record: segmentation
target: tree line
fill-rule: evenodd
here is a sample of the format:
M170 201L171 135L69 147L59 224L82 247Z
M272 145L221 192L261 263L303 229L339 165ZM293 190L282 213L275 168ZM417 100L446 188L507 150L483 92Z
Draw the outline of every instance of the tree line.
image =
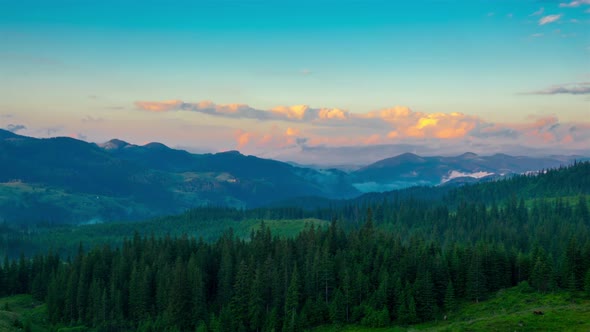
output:
M137 330L142 331L294 331L328 323L344 324L355 323L375 327L423 322L450 315L461 301L481 301L495 291L525 282L537 291L545 292L562 289L590 292L590 239L585 199L575 203L545 202L529 210L518 204L498 208L467 204L455 212L432 208L425 211L431 222L429 231L422 228L424 222L418 218L407 221L419 230L409 235L395 231L397 220L390 221L391 229L380 228L372 209L366 210L362 227L346 232L335 219L326 229L310 227L293 239L274 237L263 223L247 240L238 238L230 231L213 243L186 237L161 237L136 235L118 247L96 247L87 252L80 246L78 255L62 261L56 254L38 255L31 259L5 260L0 271L0 295L28 293L47 303L48 317L53 326L84 325L103 331ZM439 236L428 236L428 232L437 232L439 226L447 232L456 232L455 240L440 241ZM410 206L407 218L421 215ZM551 233L550 240L545 238L544 229Z

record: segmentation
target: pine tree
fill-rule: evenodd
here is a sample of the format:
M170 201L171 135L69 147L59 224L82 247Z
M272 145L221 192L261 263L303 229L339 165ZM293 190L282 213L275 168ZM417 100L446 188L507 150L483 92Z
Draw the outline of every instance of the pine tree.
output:
M168 313L170 326L176 326L182 330L186 330L190 327L192 319L191 318L192 314L191 299L191 289L188 283L186 267L184 262L183 262L180 257L177 258L173 274L173 281L171 285L170 295L168 305Z
M590 297L590 268L589 268L585 275L584 285L584 289L587 296Z
M245 262L241 260L235 280L233 295L231 302L232 315L238 324L247 325L249 318L249 308L248 308L250 293L250 284L251 280L249 268Z
M429 271L419 274L419 275L414 286L414 296L416 303L417 314L420 320L425 321L433 319L436 305L436 301L434 295L434 291L431 276Z
M408 311L407 322L410 324L416 323L419 321L416 309L416 304L413 295L410 294L408 298Z
M254 278L250 289L248 309L249 325L251 329L258 332L263 328L264 322L265 307L264 306L263 294L265 286L263 283L263 277L260 268L257 268L254 274Z
M486 293L486 276L483 271L481 258L481 254L475 251L472 255L471 260L468 271L467 278L467 294L469 298L478 302L483 298Z
M297 266L295 266L291 275L287 292L285 303L285 316L284 328L283 329L284 331L293 332L297 330L297 315L299 303L300 292L299 277L297 269Z
M333 323L338 324L342 324L346 322L346 309L345 298L341 290L339 289L335 292L334 299L331 304L330 316Z
M545 292L551 289L552 287L553 274L550 266L546 260L542 257L538 257L536 262L531 273L531 286L538 290L538 291Z
M449 280L446 290L445 294L444 301L445 310L450 313L454 311L456 307L455 293L452 281Z

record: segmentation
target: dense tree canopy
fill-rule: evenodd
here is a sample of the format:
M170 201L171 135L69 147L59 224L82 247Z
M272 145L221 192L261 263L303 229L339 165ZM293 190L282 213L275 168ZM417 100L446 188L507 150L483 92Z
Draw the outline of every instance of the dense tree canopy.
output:
M11 260L6 258L0 269L0 296L19 293L31 293L38 299L46 301L50 321L57 326L82 324L104 330L177 331L207 330L216 331L293 331L328 323L342 324L355 323L374 327L422 322L449 315L461 301L481 301L498 290L526 282L538 292L566 289L575 292L590 291L590 222L587 198L582 190L563 191L569 196L525 200L517 190L502 199L483 199L485 190L501 193L506 182L482 185L469 201L466 196L452 209L444 199L436 201L393 198L360 202L313 213L329 213L332 221L327 228L310 226L294 238L274 237L264 223L246 239L237 237L231 230L213 242L186 236L173 237L136 234L117 246L99 246L86 251L81 243L76 254L65 260L53 253ZM238 222L243 216L269 213L289 215L309 213L298 209L250 210L203 209L192 211L180 217L184 223L198 227L200 221L234 217ZM534 188L532 182L547 178L564 179L563 173L587 169L590 164L582 163L567 169L548 172L540 176L512 180L515 187ZM575 182L586 183L589 172L578 177ZM466 194L479 186L456 189Z

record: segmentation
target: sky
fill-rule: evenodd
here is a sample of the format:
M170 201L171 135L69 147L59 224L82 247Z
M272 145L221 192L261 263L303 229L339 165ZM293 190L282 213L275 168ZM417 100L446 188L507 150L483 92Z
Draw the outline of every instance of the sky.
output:
M239 150L243 153L304 163L345 163L390 157L394 153L412 152L430 155L450 155L470 151L482 154L502 152L516 154L590 154L590 0L352 1L348 0L256 1L54 0L0 0L0 128L35 137L68 136L99 143L116 137L139 145L154 141L196 152Z

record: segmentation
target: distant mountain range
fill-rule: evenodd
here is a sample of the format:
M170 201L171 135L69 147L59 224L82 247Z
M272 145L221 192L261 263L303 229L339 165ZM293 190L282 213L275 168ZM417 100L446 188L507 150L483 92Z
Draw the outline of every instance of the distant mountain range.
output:
M584 160L589 159L582 156L525 157L502 154L495 154L491 156L482 156L472 153L466 153L453 157L423 157L410 153L406 153L398 156L381 160L351 173L352 182L355 187L363 192L380 191L386 191L418 185L432 186L437 185L447 185L476 182L483 180L491 180L503 177L557 167L570 164L577 160Z
M433 185L469 182L565 165L580 157L527 158L502 155L483 157L468 153L455 157L422 157L412 154L405 154L382 160L352 172L335 169L317 169L294 166L283 162L244 155L236 151L211 154L192 154L186 151L172 149L160 143L151 143L141 146L115 139L100 145L64 137L41 139L22 136L0 129L0 221L71 223L93 223L108 220L134 220L175 213L197 206L208 205L243 207L256 207L294 198L315 196L333 199L351 198L370 191L383 191L418 185Z

